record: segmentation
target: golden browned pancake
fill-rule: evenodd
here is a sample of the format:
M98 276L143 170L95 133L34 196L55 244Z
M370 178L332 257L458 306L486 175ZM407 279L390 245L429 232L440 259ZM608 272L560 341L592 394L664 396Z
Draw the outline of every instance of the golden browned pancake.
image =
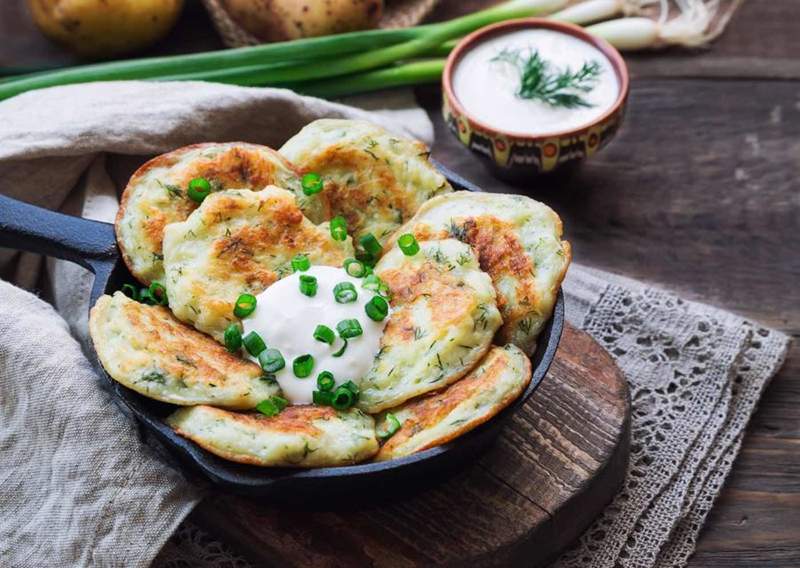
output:
M371 370L362 380L359 407L370 413L393 407L415 396L444 387L463 376L485 353L502 321L496 306L495 293L489 276L479 269L477 260L468 246L453 239L421 243L420 251L414 256L406 256L396 247L385 254L375 268L375 273L387 283L392 293L392 310L381 340L381 348Z
M373 456L378 450L373 418L357 410L337 411L330 407L312 406L289 406L275 416L269 417L256 413L237 413L207 406L179 409L167 418L167 422L181 435L193 441L210 452L223 458L237 462L262 466L315 467L337 466L357 463Z
M313 264L340 266L346 258L353 255L351 240L336 241L331 238L328 224L316 225L307 219L297 205L293 194L286 190L271 186L259 192L247 190L224 190L210 195L185 221L169 225L165 230L164 249L165 282L169 296L169 306L178 318L221 341L226 327L237 320L233 314L234 303L241 293L258 294L274 282L292 272L291 260L296 254L305 253Z
M327 221L338 214L346 218L351 235L356 238L368 232L383 242L429 198L452 190L446 179L429 161L427 148L423 143L395 136L379 126L364 121L335 119L323 119L312 122L283 145L280 152L304 172L313 172L321 175L324 181L323 192L300 200L301 209L315 222Z
M395 234L412 233L420 240L455 238L470 245L478 255L481 267L492 277L504 323L498 334L497 343L513 342L527 353L533 352L538 334L551 316L560 286L570 262L571 250L569 243L561 240L562 224L557 214L547 206L524 196L468 192L456 192L436 197L424 204L413 218Z
M388 415L392 414L401 424L400 429L385 442L375 459L379 461L390 460L443 444L473 429L493 417L517 398L529 383L531 378L531 364L527 356L516 346L510 344L503 347L493 347L475 369L459 381L440 392L411 401L397 408L387 411L378 421L377 431L386 431L389 423Z
M239 409L253 408L261 401L280 392L274 381L265 379L259 366L232 355L212 339L177 321L165 307L142 305L120 292L116 292L113 296L103 295L90 312L89 329L96 352L105 369L114 380L133 390L153 399L180 405L210 404Z
M120 207L116 220L116 232L123 259L133 275L144 283L163 280L162 249L163 230L167 224L184 220L198 204L187 196L187 186L192 179L202 177L207 179L214 190L234 188L262 189L268 185L275 185L300 193L299 179L296 170L284 157L268 147L240 142L227 143L206 143L187 146L156 157L142 165L132 176L122 196Z

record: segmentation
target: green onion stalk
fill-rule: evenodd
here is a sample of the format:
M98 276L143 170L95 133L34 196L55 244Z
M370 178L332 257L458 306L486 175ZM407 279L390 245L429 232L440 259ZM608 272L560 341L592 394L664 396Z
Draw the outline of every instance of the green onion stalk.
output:
M210 80L241 85L281 85L358 74L422 56L446 42L490 24L510 19L549 14L565 6L568 0L514 0L448 21L403 29L364 31L204 53L127 60L73 67L55 71L22 76L10 81L0 82L0 101L31 90L63 85L96 81L148 79L187 79ZM375 81L373 76L359 81Z

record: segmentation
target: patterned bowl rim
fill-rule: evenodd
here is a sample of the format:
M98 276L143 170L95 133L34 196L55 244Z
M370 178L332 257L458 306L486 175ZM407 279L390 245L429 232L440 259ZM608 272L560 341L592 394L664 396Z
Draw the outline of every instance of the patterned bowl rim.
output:
M554 138L577 135L606 121L621 109L627 98L629 90L629 73L623 58L619 51L608 42L590 34L577 25L541 18L523 18L498 23L479 29L463 38L451 52L447 59L442 78L442 87L447 104L460 115L466 117L471 124L484 131L502 135L509 139L532 141L543 141ZM463 55L473 47L491 36L498 35L521 28L544 28L571 35L596 47L610 62L617 76L620 86L618 95L613 105L604 113L594 120L571 130L555 131L532 135L528 135L503 130L489 125L473 117L459 102L452 87L452 76L455 68Z

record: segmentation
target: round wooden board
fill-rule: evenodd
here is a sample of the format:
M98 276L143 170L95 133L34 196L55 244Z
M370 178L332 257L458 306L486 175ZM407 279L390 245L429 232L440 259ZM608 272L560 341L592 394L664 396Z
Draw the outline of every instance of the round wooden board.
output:
M626 381L609 355L588 335L567 325L553 367L527 405L510 420L496 444L469 469L411 495L389 500L368 497L363 504L334 509L302 510L272 506L246 497L215 495L205 499L192 514L191 520L259 566L300 566L304 567L379 566L387 567L445 565L494 566L523 565L529 568L548 564L578 536L612 498L624 478L629 452L630 405ZM392 495L392 487L385 487L385 495Z

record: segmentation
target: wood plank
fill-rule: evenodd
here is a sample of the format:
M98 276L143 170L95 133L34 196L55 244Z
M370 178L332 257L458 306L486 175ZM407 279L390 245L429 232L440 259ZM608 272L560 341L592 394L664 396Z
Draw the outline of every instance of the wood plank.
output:
M512 187L496 180L453 139L439 118L437 90L418 91L420 99L429 110L436 127L435 157L469 179L493 191L525 192L554 206L564 218L567 235L575 247L575 260L669 287L683 295L732 310L795 335L800 335L800 219L800 144L795 133L800 132L800 83L764 81L663 80L645 79L634 82L629 115L620 136L612 145L576 171L531 182L527 188ZM768 444L770 438L800 440L800 348L796 342L791 348L785 365L767 390L749 430L758 436L746 436L742 461L735 467L733 480L744 479L749 489L770 488L753 494L750 501L739 501L737 491L724 489L700 541L698 554L690 566L795 566L800 535L795 531L794 549L786 544L788 527L800 526L791 478L800 463L800 451L781 453L777 461ZM778 529L776 541L765 539L750 522L741 529L730 519L742 519L752 509L766 511ZM734 543L741 556L728 552Z
M629 403L626 382L609 355L584 332L567 327L555 362L536 394L506 426L499 442L472 467L441 483L401 496L389 487L384 495L357 495L349 507L311 509L281 508L244 498L216 495L202 503L190 518L258 565L313 566L407 566L446 565L471 566L544 565L568 545L613 497L626 471L629 440Z

